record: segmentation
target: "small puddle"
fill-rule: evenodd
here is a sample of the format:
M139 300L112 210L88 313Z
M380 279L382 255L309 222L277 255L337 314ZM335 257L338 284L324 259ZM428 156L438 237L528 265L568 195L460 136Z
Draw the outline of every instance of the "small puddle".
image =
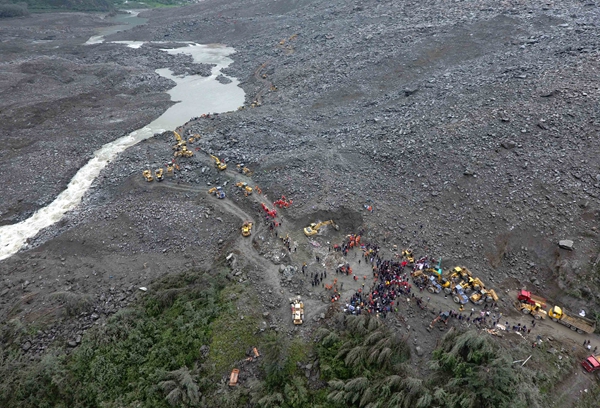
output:
M179 102L168 109L158 118L146 126L105 145L94 153L94 157L76 173L64 191L49 205L37 211L29 218L16 224L0 227L0 260L8 258L25 246L27 239L33 237L41 230L56 223L69 211L73 210L80 202L85 193L99 174L119 153L145 139L167 130L173 130L193 117L197 117L204 113L220 113L235 110L244 103L245 93L238 85L239 81L224 74L220 71L234 61L227 57L235 52L234 48L217 45L209 45L189 44L185 47L163 50L172 54L187 54L192 56L196 63L215 64L209 77L193 75L182 77L176 76L167 68L156 70L157 73L176 82L176 86L168 91L172 100ZM221 74L232 80L227 84L221 84L215 78ZM118 42L128 46L137 46L138 42Z

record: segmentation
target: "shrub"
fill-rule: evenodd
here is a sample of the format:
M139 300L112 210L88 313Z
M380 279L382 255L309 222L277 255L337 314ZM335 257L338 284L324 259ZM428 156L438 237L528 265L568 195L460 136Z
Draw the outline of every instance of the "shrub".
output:
M0 18L6 18L17 17L28 16L29 12L26 4L0 4Z

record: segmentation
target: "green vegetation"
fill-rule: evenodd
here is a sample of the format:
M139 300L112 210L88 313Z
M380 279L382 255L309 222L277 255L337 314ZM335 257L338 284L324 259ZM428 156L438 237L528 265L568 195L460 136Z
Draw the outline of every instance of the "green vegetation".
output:
M195 3L190 0L155 0L132 2L126 2L123 0L0 0L0 18L7 17L25 16L29 14L28 10L37 11L49 11L53 10L62 11L93 11L110 12L120 8L133 9L141 9L159 7L169 7Z
M28 5L24 3L16 4L8 4L0 1L0 18L6 18L17 17L28 16L29 12L27 6Z
M83 406L87 407L140 405L149 407L186 406L194 406L200 399L201 393L211 387L211 379L202 368L201 346L211 343L211 325L229 306L218 302L225 283L222 277L196 272L168 277L153 287L151 293L141 299L136 306L122 310L110 318L105 325L89 330L80 346L69 357L61 350L55 350L47 354L39 363L29 366L18 349L12 348L3 351L1 360L3 381L0 390L0 406L40 407Z
M20 5L25 7L25 9L34 10L59 10L82 11L109 11L114 10L114 5L112 0L0 0L0 3L4 3L4 5Z
M414 366L407 342L376 317L338 315L306 339L272 331L260 332L261 306L252 288L236 283L226 283L224 270L217 273L189 272L164 278L155 284L130 307L122 310L100 325L89 330L78 348L70 350L58 348L47 351L42 359L31 362L20 348L19 333L30 333L30 328L16 322L3 326L0 354L0 406L5 407L249 407L310 408L487 407L521 407L566 406L568 395L556 395L557 384L571 375L577 362L547 341L533 349L528 342L520 341L508 348L496 338L484 332L450 329L442 339L427 366ZM67 316L79 313L90 304L86 297L62 293L53 298L64 304ZM229 387L225 380L233 366L241 370L239 387ZM263 356L257 361L245 362L247 351L256 345ZM580 400L580 407L594 406L591 393ZM526 366L513 363L518 360L523 361L531 355Z
M257 299L250 296L240 284L235 284L228 287L220 293L219 304L228 305L211 325L212 339L210 343L210 350L208 363L214 367L214 372L221 373L232 369L232 362L244 359L248 348L257 346L255 332L257 331L260 307ZM240 313L234 305L238 299L243 300L247 313Z

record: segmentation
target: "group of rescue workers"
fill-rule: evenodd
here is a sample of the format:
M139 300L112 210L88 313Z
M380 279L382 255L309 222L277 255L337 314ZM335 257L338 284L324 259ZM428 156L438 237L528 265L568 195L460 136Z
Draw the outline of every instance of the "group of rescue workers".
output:
M414 260L412 251L406 250L396 255L394 259L382 259L379 246L360 241L360 234L348 236L344 243L333 246L334 251L342 252L346 257L352 249L362 250L362 255L358 262L362 261L371 266L372 276L369 280L366 275L362 276L363 283L347 300L342 308L345 313L359 315L365 313L376 315L385 318L389 313L398 312L401 304L415 304L422 309L426 309L429 305L430 297L425 299L417 294L424 291L424 286L417 286L413 291L413 284L409 283L412 273L420 269L432 267L439 263L435 258L425 257ZM480 328L495 328L497 324L502 324L502 313L498 312L497 303L485 304L483 310L477 311L473 308L467 312L462 305L456 310L443 311L439 309L439 315L447 316L444 322L449 318L454 318L467 325L472 324ZM333 292L330 297L332 303L340 299L340 292L343 288L343 282L339 283L337 277L332 284L321 284L324 288ZM336 274L347 276L352 276L355 281L360 279L353 271L349 262L337 265ZM514 330L524 335L529 334L535 325L534 320L531 327L519 324L514 326ZM312 285L317 286L327 277L326 272L312 274ZM302 269L304 274L307 267L305 262ZM506 328L510 329L509 323L506 321ZM368 280L369 286L365 288Z

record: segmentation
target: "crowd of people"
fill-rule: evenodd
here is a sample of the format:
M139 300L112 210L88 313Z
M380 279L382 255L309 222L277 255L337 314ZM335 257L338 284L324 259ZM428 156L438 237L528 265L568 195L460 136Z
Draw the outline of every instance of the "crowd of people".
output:
M437 262L434 258L424 257L414 260L411 251L403 251L401 255L397 254L393 259L381 259L379 246L363 242L360 246L349 247L346 243L333 247L347 256L350 250L362 251L362 259L366 265L370 265L372 272L372 280L364 276L364 283L344 303L342 309L345 313L358 315L366 313L372 314L386 318L389 313L399 312L401 303L408 305L413 304L425 310L429 305L431 299L418 295L424 288L420 281L409 283L413 272L435 266ZM447 323L450 318L466 325L472 325L484 329L491 329L504 328L527 336L537 324L534 319L529 327L518 323L511 326L508 321L502 321L503 315L498 309L498 305L494 302L489 304L484 304L483 310L477 311L473 308L466 310L463 305L459 305L456 310L439 310L438 316L443 316L442 322ZM352 275L356 281L358 277L352 271L349 262L337 266L336 273L348 276ZM335 284L327 288L333 288L335 292L331 296L333 302L339 298L339 293L335 288ZM417 285L413 291L413 283Z

